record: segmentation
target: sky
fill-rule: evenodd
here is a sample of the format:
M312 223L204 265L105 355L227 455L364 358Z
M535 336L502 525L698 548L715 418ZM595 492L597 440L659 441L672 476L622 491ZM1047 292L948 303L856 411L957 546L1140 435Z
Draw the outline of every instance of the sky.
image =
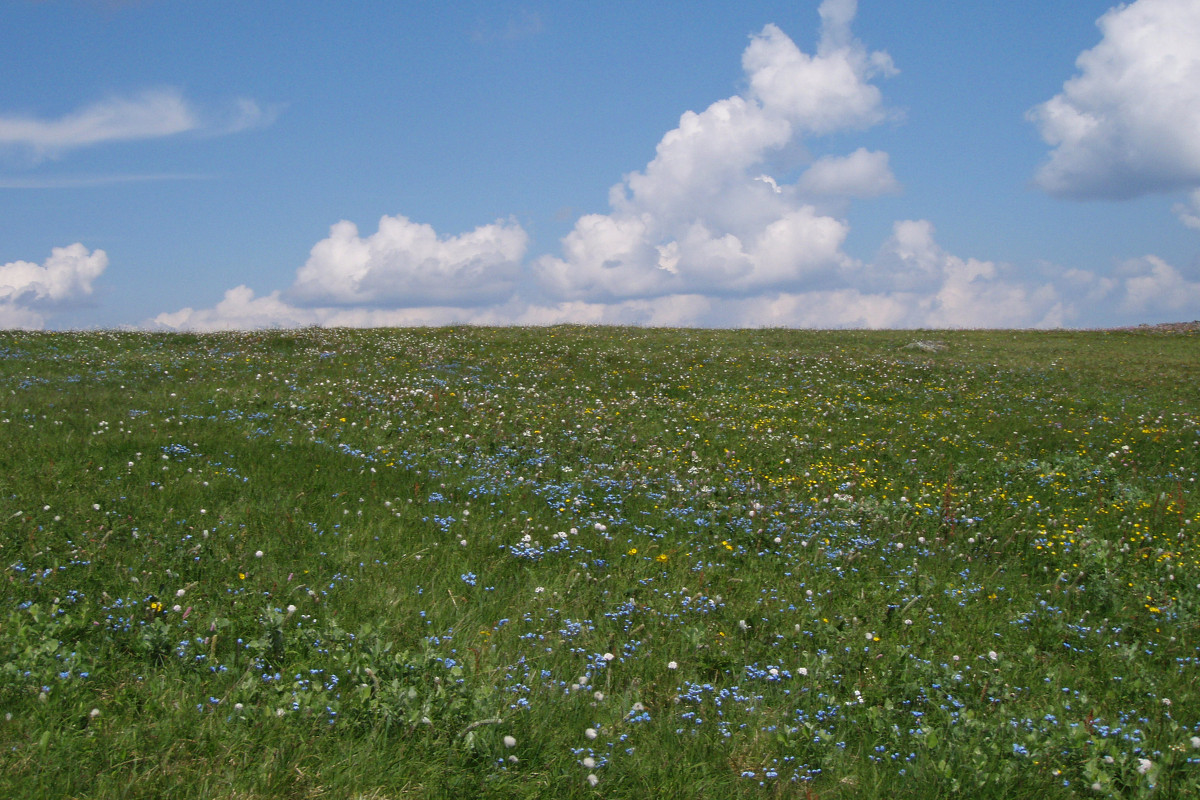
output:
M1014 0L1000 4L945 0L610 2L317 2L301 0L0 0L0 328L202 330L324 326L598 323L666 326L844 328L1093 328L1200 319L1200 1Z

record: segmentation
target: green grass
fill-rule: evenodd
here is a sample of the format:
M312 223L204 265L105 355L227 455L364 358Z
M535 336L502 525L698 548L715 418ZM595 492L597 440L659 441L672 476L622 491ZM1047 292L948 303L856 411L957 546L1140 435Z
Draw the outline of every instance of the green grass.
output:
M676 797L680 798L1189 797L1200 790L1200 501L1200 334L1150 332L747 332L562 327L288 332L194 336L123 333L0 333L0 797L155 798ZM917 339L943 342L938 353L908 347Z

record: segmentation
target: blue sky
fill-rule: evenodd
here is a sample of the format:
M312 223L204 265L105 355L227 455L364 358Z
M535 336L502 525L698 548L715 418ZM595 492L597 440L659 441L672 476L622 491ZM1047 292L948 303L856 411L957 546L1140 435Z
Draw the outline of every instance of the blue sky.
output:
M1200 6L1192 0L1141 0L1122 6L1090 0L1014 0L1006 4L885 0L667 4L609 3L184 2L180 0L3 0L0 14L0 327L201 329L320 325L586 322L684 325L834 327L1089 327L1200 318Z

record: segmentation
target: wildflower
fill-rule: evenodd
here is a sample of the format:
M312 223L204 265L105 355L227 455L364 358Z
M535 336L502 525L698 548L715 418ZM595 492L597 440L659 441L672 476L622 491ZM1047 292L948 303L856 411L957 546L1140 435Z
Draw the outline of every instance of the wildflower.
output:
M257 550L255 553L255 557L258 558L262 558L264 554L265 553L261 550Z
M672 660L673 661L668 662L667 667L668 669L673 670L677 669L678 665L676 661Z
M590 727L585 730L584 734L586 738L590 740L595 740L598 735L597 729Z
M91 719L95 719L101 715L101 712L98 708L94 708L90 711L89 716Z
M800 667L797 671L800 676L807 676L808 672L807 668L803 667Z
M593 693L594 699L598 702L604 700L604 695L602 691L597 691Z
M587 781L590 786L594 787L598 784L599 780L597 776L593 773L589 773L587 777Z
M996 651L992 650L987 653L989 659L994 662L998 661L999 656Z
M510 749L516 746L517 743L516 738L510 735L506 735L502 740L505 747Z
M654 558L658 563L662 563L664 564L668 562L669 558L665 553L661 553Z
M1091 785L1091 789L1094 791L1099 792L1103 791L1103 788L1099 780Z
M1146 774L1152 768L1153 764L1151 760L1146 758L1139 758L1137 770L1139 774Z
M1193 749L1200 749L1200 736L1194 736L1190 738L1190 743Z
M582 759L582 764L585 768L592 769L595 767L596 763L593 757L589 756Z
M186 590L181 588L181 589L177 590L176 593L176 597L181 598L186 594Z
M634 548L631 548L627 551L627 555L636 555L638 551L636 547L632 547Z

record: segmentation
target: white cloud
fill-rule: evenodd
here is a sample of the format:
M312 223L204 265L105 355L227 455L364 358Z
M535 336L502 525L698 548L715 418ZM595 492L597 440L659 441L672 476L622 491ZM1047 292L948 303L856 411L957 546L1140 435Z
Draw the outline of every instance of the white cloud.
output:
M108 266L108 258L103 250L88 251L82 244L77 243L66 247L53 248L50 257L40 265L24 261L9 262L0 266L0 328L44 328L47 315L86 298L93 293L93 283Z
M239 98L227 109L208 115L202 114L174 88L146 90L129 97L111 97L54 119L9 115L0 116L0 146L28 148L37 158L58 155L69 150L111 142L158 138L191 132L221 135L270 124L276 117L278 109L263 109L252 100Z
M296 328L320 324L320 315L315 311L291 306L281 299L278 290L265 297L255 297L253 290L241 285L226 291L221 301L210 309L196 309L189 307L173 312L165 312L157 315L151 323L151 327L178 330L243 330L267 328Z
M798 190L803 196L819 198L837 197L852 198L868 198L898 192L901 188L890 169L888 153L859 149L847 157L827 156L819 159L807 168L796 184Z
M187 309L157 316L149 325L156 328L212 330L316 325L361 327L452 324L551 324L565 322L593 324L758 327L762 326L903 328L1050 327L1074 322L1077 311L1050 282L1031 285L1007 278L1003 265L948 254L934 241L932 224L919 220L896 222L892 235L871 265L849 265L840 284L792 292L767 289L741 293L676 290L643 297L533 301L515 292L492 304L467 306L452 301L409 308L349 306L296 306L278 291L257 298L247 286L231 289L213 309ZM785 254L780 260L791 263L789 236L813 241L801 222L798 232L790 229L790 220L782 220L772 242ZM1064 282L1072 293L1090 288L1098 299L1111 298L1107 287L1096 292L1099 282L1087 272ZM735 247L702 234L686 247ZM763 263L770 263L770 246L760 245L756 256ZM598 217L599 224L608 224L610 217ZM730 259L745 254L733 249Z
M677 127L662 137L653 160L641 171L632 173L610 191L611 214L586 214L563 240L561 257L545 256L533 263L538 283L556 297L571 300L607 301L672 294L706 293L747 294L769 289L803 288L826 284L850 263L840 249L848 231L846 222L819 212L813 201L875 195L898 189L886 155L861 149L849 156L818 159L797 184L785 184L763 170L803 153L802 138L873 125L889 116L871 77L896 72L886 53L869 53L848 31L857 6L852 0L827 0L821 6L822 32L816 55L805 54L776 25L768 25L752 39L742 58L748 86L746 93L715 102L702 112L684 112Z
M1150 255L1123 263L1117 275L1122 293L1119 300L1121 310L1139 313L1185 312L1189 315L1200 314L1200 281L1190 281L1177 269L1156 256Z
M928 220L899 220L874 258L864 264L842 251L850 226L831 212L852 200L899 190L886 153L863 149L813 158L804 152L812 137L878 123L889 116L870 78L894 71L886 54L869 53L849 33L857 5L851 0L827 0L820 6L823 28L815 56L803 53L774 25L753 37L744 57L747 92L682 115L678 127L664 134L651 161L610 189L610 213L583 215L561 242L561 252L525 261L528 238L519 223L505 219L456 236L441 236L431 227L400 216L382 218L377 232L363 237L351 222L339 222L315 245L290 288L258 296L245 285L229 290L215 307L161 314L148 324L173 330L274 327L580 323L751 327L764 326L904 328L1051 327L1072 324L1112 324L1120 314L1177 314L1200 303L1200 285L1152 255L1126 264L1112 277L1039 265L1042 277L1026 278L1005 263L951 254L939 245Z
M1006 276L1008 270L994 262L960 257L946 252L933 240L934 228L928 220L895 222L892 234L872 264L863 268L858 281L859 290L874 291L902 303L906 313L889 323L905 327L965 328L988 327L1043 327L1066 324L1074 312L1051 283L1028 284Z
M857 6L853 0L827 0L819 7L823 22L821 39L816 55L805 54L776 25L768 25L754 38L741 59L754 97L765 108L786 118L794 125L796 134L825 134L847 129L867 128L887 118L880 90L867 81L877 75L894 75L896 70L889 56L883 52L868 53L863 45L852 38L849 28Z
M382 217L377 232L363 239L354 224L345 220L331 227L330 236L313 247L307 263L298 271L294 285L286 293L289 300L311 306L330 305L356 305L406 307L448 304L473 305L497 301L512 293L528 243L527 233L514 221L500 221L458 236L440 238L431 226L415 223L402 216Z
M1052 149L1049 159L1038 171L1034 180L1044 190L1055 195L1078 198L1129 198L1145 194L1200 186L1200 36L1200 4L1192 0L1140 0L1115 7L1098 20L1103 41L1077 58L1079 73L1065 83L1062 92L1028 113Z

